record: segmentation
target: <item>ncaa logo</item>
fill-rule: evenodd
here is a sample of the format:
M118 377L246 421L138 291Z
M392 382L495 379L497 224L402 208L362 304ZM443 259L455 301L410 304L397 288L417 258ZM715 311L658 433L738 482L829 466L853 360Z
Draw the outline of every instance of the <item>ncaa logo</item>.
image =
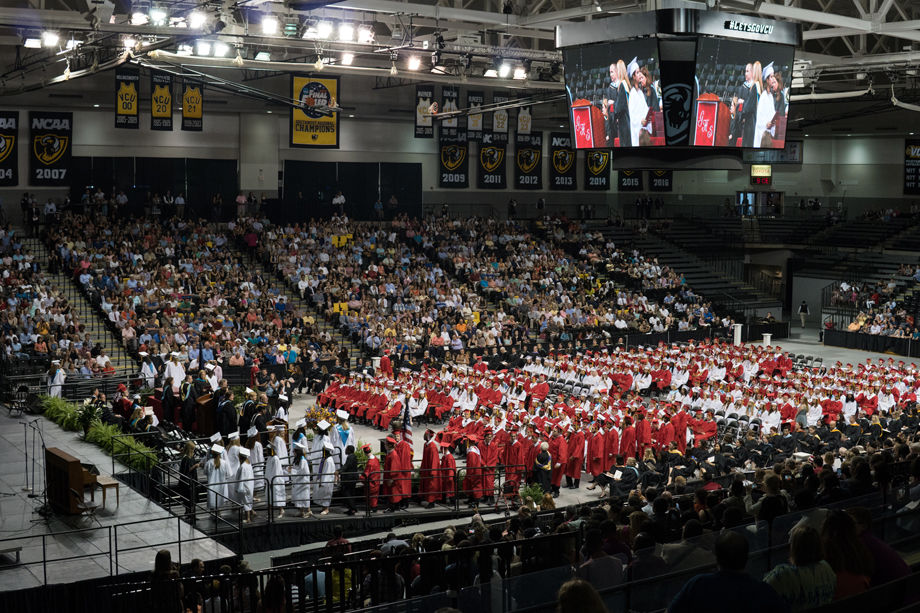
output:
M52 134L35 135L33 142L33 151L37 160L46 165L51 165L59 161L66 151L69 141L69 137Z

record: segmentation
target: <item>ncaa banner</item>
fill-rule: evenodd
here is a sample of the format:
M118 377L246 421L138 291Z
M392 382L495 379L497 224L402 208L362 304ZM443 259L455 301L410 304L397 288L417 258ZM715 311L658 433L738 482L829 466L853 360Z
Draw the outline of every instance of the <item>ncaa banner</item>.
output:
M519 134L516 137L515 176L515 188L520 189L542 189L542 158L543 142L541 133L531 134Z
M618 191L643 191L642 171L638 170L620 170L618 173Z
M173 131L172 93L172 76L168 74L154 71L150 76L151 106L151 130L156 131Z
M18 173L18 147L19 111L0 111L0 187L17 186L19 182Z
M336 101L339 97L339 77L320 78L302 75L293 75L291 80L292 98L298 102L291 112L290 146L304 148L339 148L339 113L329 109L336 106Z
M444 86L442 89L442 102L440 112L443 113L457 112L459 109L459 89L454 87ZM441 124L442 128L451 128L456 129L459 125L458 118L455 114L455 116L441 120Z
M73 117L71 112L56 112L34 111L29 114L31 144L30 161L30 184L36 186L53 186L70 185L69 175L72 153L72 133Z
M492 133L502 133L507 134L509 127L509 114L507 109L493 110L492 117ZM511 99L508 95L493 94L493 104L496 105L509 102Z
M447 130L442 127L439 134L440 138L439 157L439 188L469 188L469 150L468 137L466 131L460 130Z
M649 191L658 192L671 192L673 188L673 170L651 170L649 176L650 180Z
M116 67L115 76L115 128L139 129L139 70L135 67L127 65Z
M568 132L555 132L550 134L550 190L577 190L576 177L576 151L572 145L572 138Z
M610 189L610 151L606 149L595 149L585 151L585 172L584 189L595 191L606 191Z
M517 134L530 134L532 130L532 121L531 106L525 106L518 109L516 130Z
M467 106L469 113L467 117L467 128L468 138L471 142L480 140L484 127L484 116L482 112L477 112L483 105L485 101L485 96L483 91L467 91Z
M477 187L481 189L506 189L506 160L507 134L484 132L481 139L479 150L479 166Z
M415 133L415 138L433 138L434 134L433 118L429 111L430 108L435 99L433 85L416 85L416 92Z
M186 81L183 85L182 96L182 120L181 129L184 131L202 131L203 127L203 86L199 84L193 84Z

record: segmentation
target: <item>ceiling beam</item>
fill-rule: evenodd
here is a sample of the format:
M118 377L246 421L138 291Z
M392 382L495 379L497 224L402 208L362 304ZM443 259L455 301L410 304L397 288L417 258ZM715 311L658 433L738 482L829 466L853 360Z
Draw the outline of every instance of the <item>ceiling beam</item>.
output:
M790 6L768 3L764 2L757 13L762 15L820 24L834 27L851 29L866 32L871 30L872 24L866 20L829 13Z
M517 26L522 25L518 16L494 12L446 7L395 1L391 0L346 0L335 4L335 8L341 8L361 11L383 13L398 13L438 19L454 19L498 26ZM553 29L551 25L543 29Z

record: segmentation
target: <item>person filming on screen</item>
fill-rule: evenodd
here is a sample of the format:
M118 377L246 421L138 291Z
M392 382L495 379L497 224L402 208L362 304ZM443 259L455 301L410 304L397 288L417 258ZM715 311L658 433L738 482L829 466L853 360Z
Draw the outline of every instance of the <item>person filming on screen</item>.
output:
M608 87L603 102L604 115L607 121L606 126L607 145L611 147L615 146L615 139L619 137L619 147L632 147L630 120L628 93L628 78L626 66L623 60L619 60L614 64L610 64L609 71L611 81Z

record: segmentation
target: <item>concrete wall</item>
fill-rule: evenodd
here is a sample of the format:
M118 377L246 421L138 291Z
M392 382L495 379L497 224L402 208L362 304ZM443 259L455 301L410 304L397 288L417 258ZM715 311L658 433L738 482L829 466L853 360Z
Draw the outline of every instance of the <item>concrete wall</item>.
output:
M800 305L803 299L808 303L810 314L807 321L816 325L820 324L822 291L824 287L836 281L835 279L806 277L795 275L792 279L792 295L790 307L792 312L790 318L798 325L798 317L797 312Z

